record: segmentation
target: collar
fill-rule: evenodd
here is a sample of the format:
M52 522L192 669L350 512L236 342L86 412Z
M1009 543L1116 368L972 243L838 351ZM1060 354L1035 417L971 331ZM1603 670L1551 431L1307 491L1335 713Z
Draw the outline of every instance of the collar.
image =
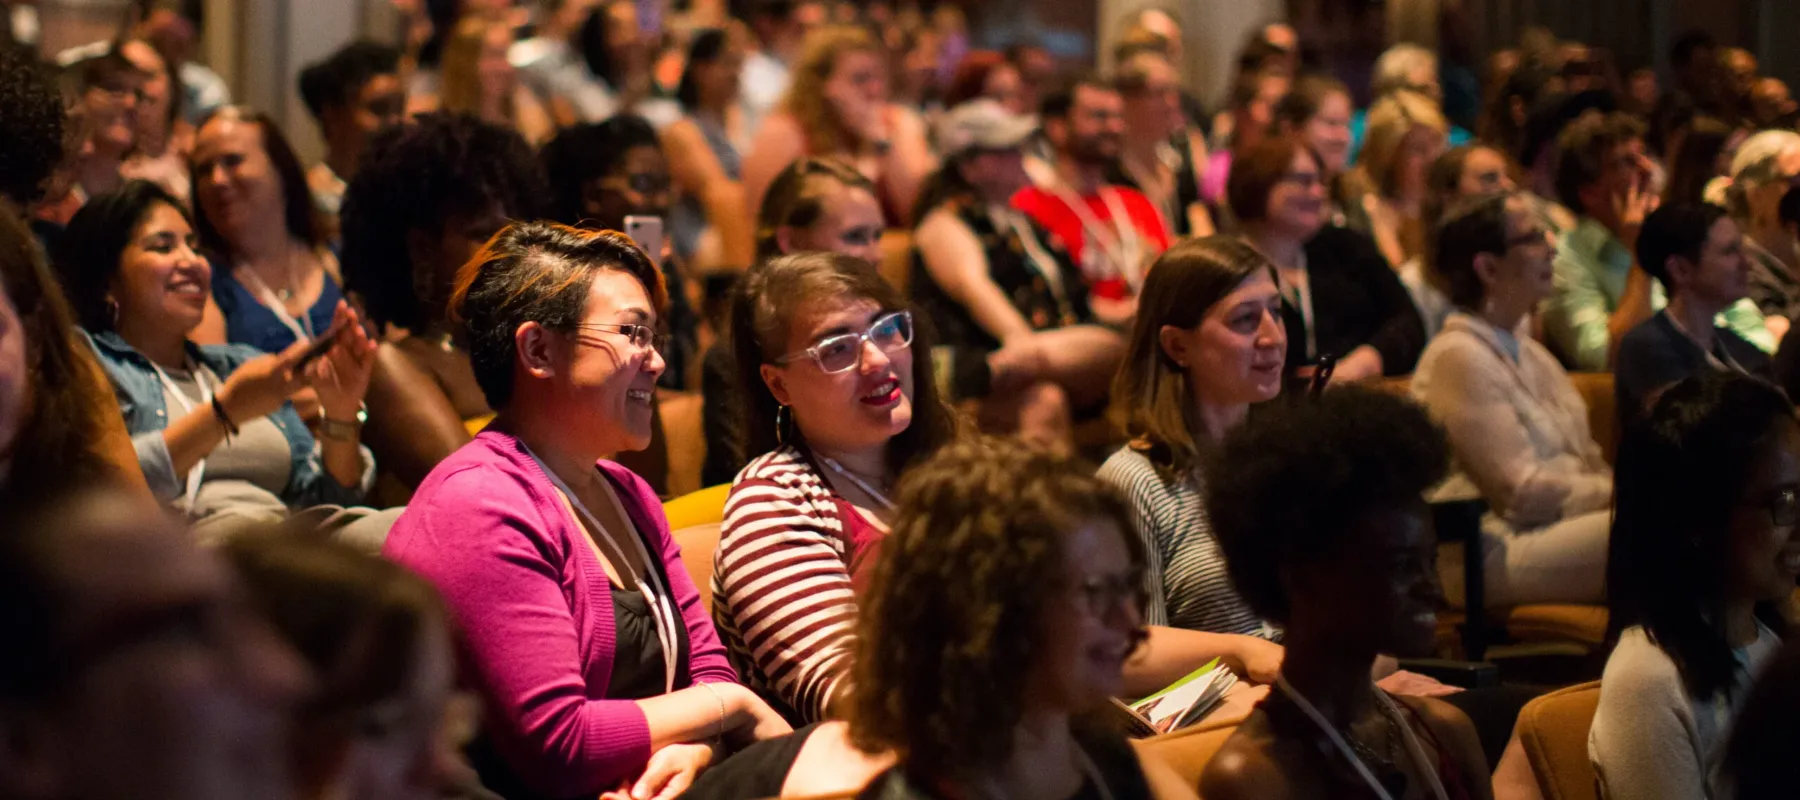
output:
M1582 217L1564 237L1562 249L1581 260L1603 266L1611 271L1623 274L1629 271L1634 258L1632 254L1617 238L1611 230L1592 217Z
M95 349L102 354L120 360L132 362L147 368L153 363L144 355L127 342L115 331L108 331L87 334ZM211 369L222 377L231 370L219 360L210 357L206 350L189 340L184 342L184 349L190 359Z
M1499 328L1486 320L1462 309L1455 309L1447 316L1442 326L1442 332L1460 331L1476 337L1503 353L1506 349L1501 338L1503 333ZM1525 337L1521 337L1518 331L1511 331L1511 337L1522 346ZM1522 321L1521 326L1526 325L1527 321Z

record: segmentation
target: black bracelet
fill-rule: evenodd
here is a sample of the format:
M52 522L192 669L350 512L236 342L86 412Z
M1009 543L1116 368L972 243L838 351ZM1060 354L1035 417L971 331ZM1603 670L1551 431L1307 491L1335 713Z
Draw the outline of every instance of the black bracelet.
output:
M211 399L212 410L216 418L226 430L226 438L228 439L239 434L239 429L233 422L225 410L220 400L216 396Z

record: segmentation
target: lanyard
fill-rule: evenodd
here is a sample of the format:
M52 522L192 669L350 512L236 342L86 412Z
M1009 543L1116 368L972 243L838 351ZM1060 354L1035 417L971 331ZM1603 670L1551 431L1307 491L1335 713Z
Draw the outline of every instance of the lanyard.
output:
M285 305L258 275L253 270L246 267L241 267L234 270L233 275L257 296L261 303L271 311L284 326L294 333L298 341L310 341L315 337L309 314L303 316L307 318L299 321L288 311Z
M852 482L868 496L888 511L892 512L896 510L896 505L884 494L842 466L833 458L821 455L819 457L822 462L836 473Z
M1344 738L1314 706L1287 682L1284 676L1278 676L1277 685L1325 734L1381 800L1394 800L1365 764L1355 753ZM1408 752L1417 768L1425 775L1435 796L1441 800L1448 800L1448 795L1435 768L1428 764L1422 746L1387 693L1377 687L1375 692L1382 709L1400 728Z
M677 665L679 644L676 617L669 591L656 572L657 561L653 560L639 535L632 529L625 538L629 538L644 563L637 578L637 588L650 606L658 637L662 641L665 672L665 693L673 692ZM592 528L594 534L590 538L598 549L602 539L612 552L607 555L620 564L624 564L621 546L560 477L521 441L520 445L549 478L568 503L584 517ZM628 526L632 525L629 515L621 506L621 516ZM603 480L610 494L610 483Z
M1114 272L1125 280L1132 293L1136 294L1142 282L1141 267L1142 247L1136 227L1120 200L1117 190L1111 187L1102 187L1097 194L1105 204L1111 225L1107 227L1095 216L1084 198L1078 197L1065 184L1057 183L1053 189L1058 198L1070 207L1093 244L1098 247L1104 258L1112 263Z
M160 366L149 362L166 390L181 407L184 414L192 413L197 407ZM194 513L197 496L203 478L205 459L201 458L189 471L186 477L185 499L188 513ZM205 377L204 370L195 364L192 374L201 393L200 406L210 406L213 401L214 394Z

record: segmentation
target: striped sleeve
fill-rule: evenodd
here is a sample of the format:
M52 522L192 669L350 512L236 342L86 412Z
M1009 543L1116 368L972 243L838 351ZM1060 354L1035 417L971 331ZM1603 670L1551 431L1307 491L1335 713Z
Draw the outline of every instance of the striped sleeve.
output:
M1116 452L1104 462L1097 474L1098 480L1111 486L1126 498L1133 531L1141 543L1144 554L1145 625L1168 626L1167 600L1165 593L1164 569L1161 546L1156 535L1158 525L1154 517L1157 510L1155 496L1159 479L1146 460L1127 446Z
M829 496L805 461L778 451L754 462L740 475L729 496L716 561L715 614L747 666L752 685L774 695L807 721L823 720L847 669L856 609L840 520L829 512Z

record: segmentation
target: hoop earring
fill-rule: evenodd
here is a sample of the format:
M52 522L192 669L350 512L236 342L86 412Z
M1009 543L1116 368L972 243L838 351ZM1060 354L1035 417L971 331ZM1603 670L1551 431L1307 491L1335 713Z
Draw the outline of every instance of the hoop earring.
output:
M785 437L785 432L791 419L791 414L787 405L779 405L775 414L775 434L778 444L786 444Z

